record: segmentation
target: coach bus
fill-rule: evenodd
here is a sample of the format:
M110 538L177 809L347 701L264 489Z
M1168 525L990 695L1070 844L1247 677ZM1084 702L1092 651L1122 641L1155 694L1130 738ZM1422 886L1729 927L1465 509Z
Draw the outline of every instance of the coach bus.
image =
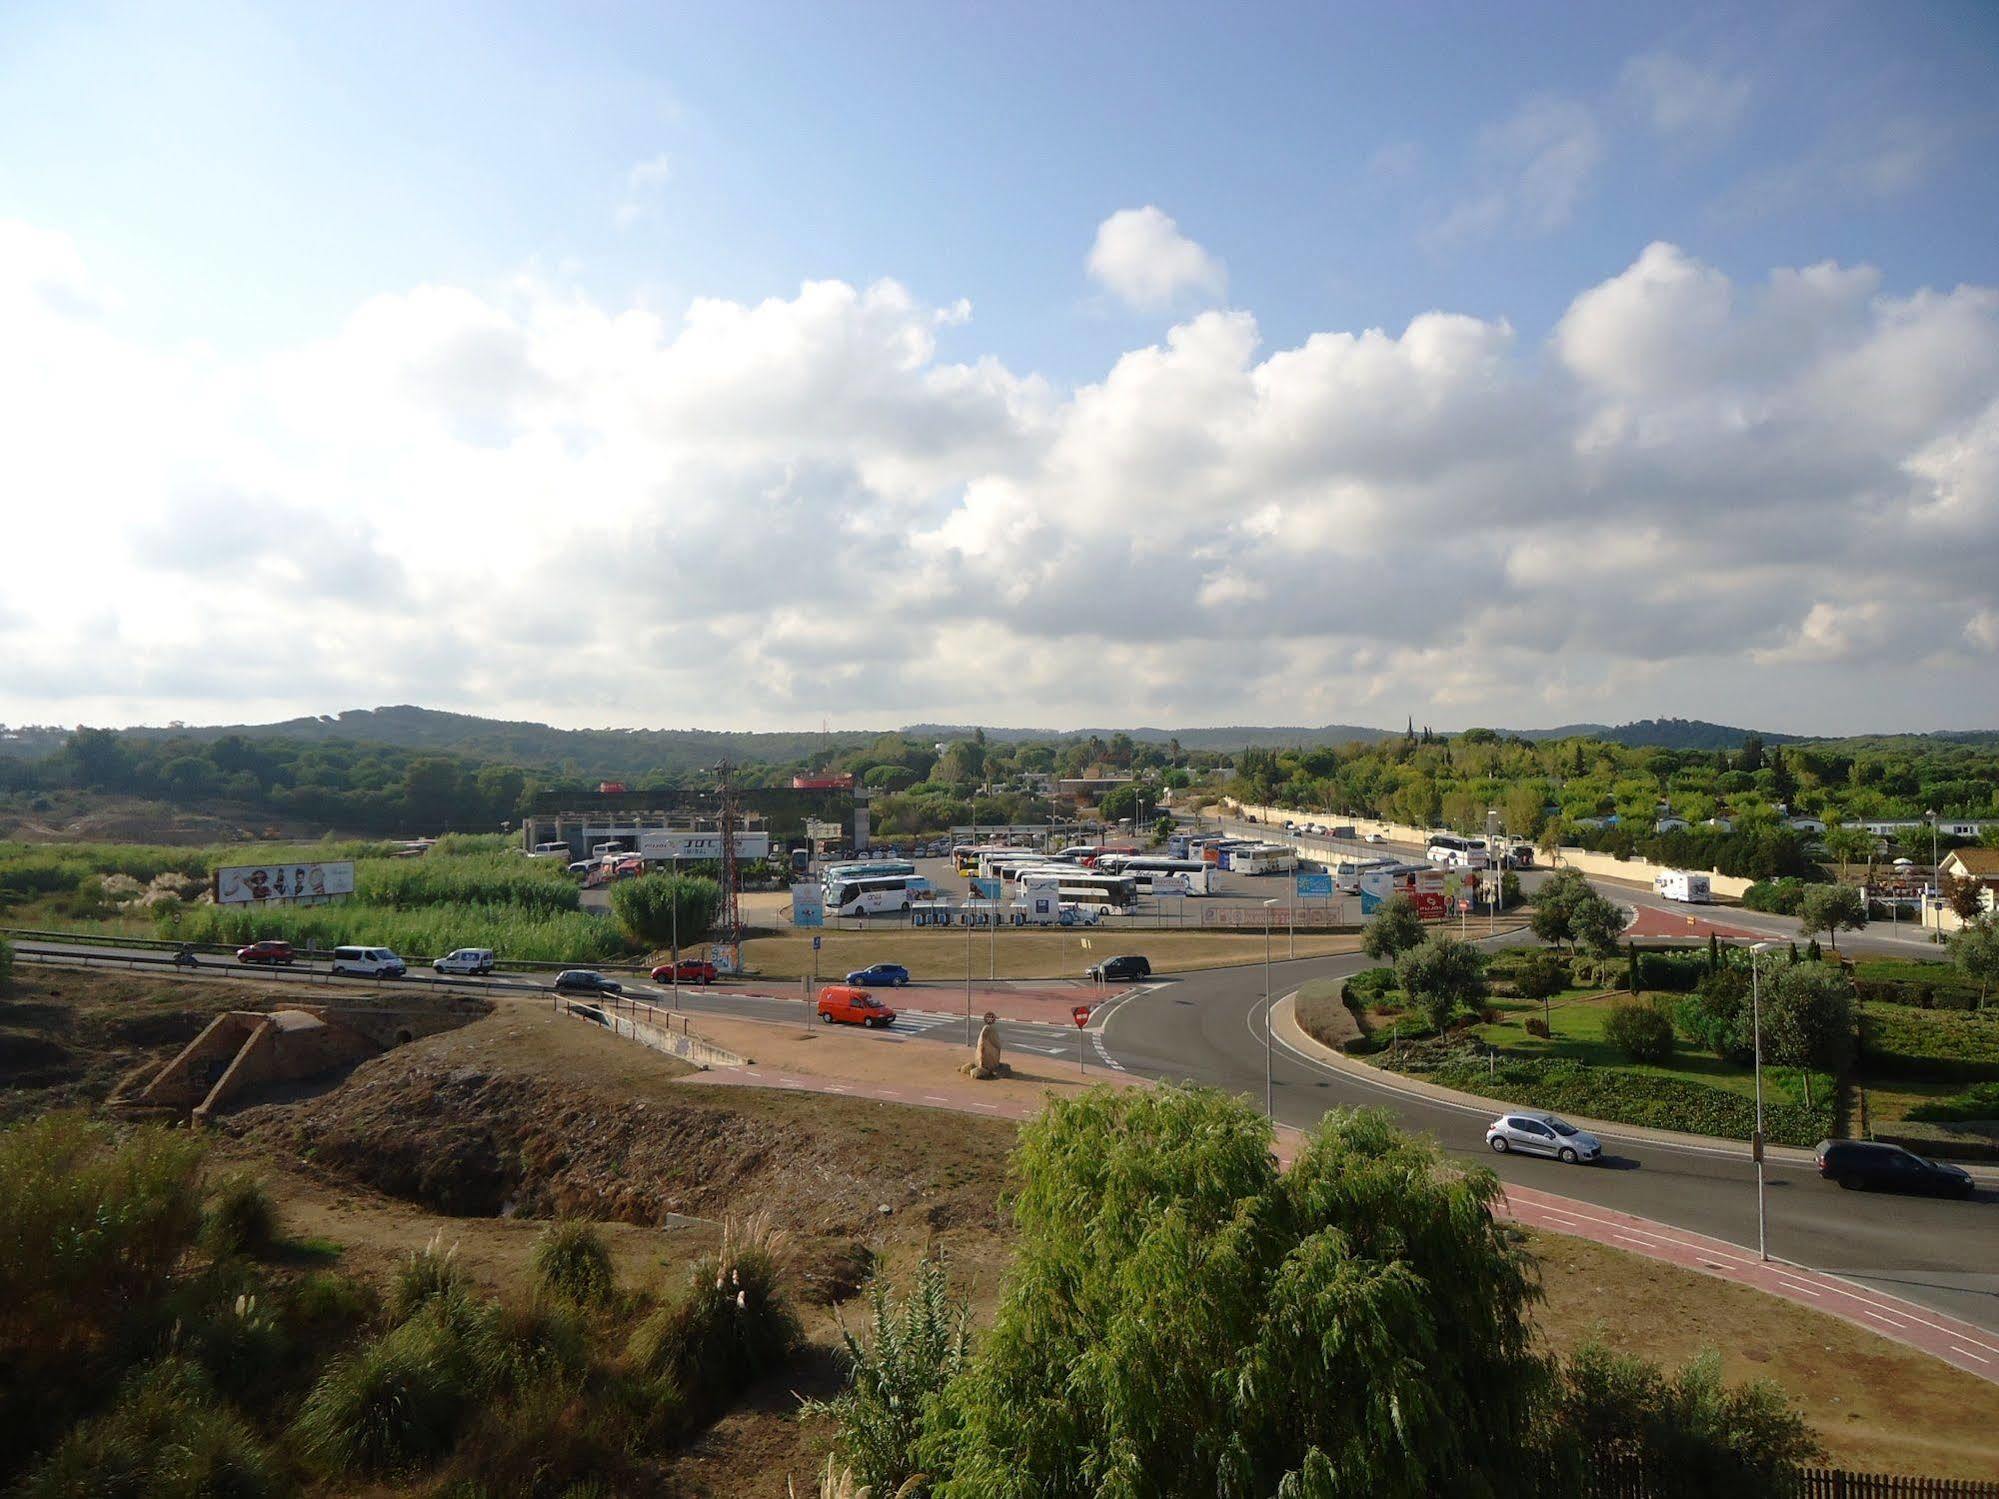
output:
M836 884L852 879L897 876L914 876L917 872L914 863L904 860L882 860L840 863L826 867L821 880L829 889Z
M1088 869L1050 871L1059 882L1057 895L1062 906L1073 906L1100 915L1130 911L1137 894L1137 879L1129 874L1108 874Z
M1487 847L1483 839L1465 837L1448 833L1435 833L1430 836L1426 853L1430 863L1453 867L1484 869L1488 864Z
M1189 895L1205 895L1213 893L1212 881L1216 868L1203 860L1144 855L1117 857L1100 861L1099 868L1111 873L1126 873L1135 876L1139 893L1152 893L1156 882L1163 882L1172 890L1175 876L1180 880L1179 888Z
M826 905L833 913L843 917L908 912L915 903L931 900L935 893L930 881L925 877L914 875L848 877L827 891Z

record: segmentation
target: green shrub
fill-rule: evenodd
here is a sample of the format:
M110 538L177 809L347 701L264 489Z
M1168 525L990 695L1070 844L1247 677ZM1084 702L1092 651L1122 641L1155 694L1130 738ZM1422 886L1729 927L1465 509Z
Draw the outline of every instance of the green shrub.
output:
M1643 952L1638 955L1638 972L1640 987L1647 990L1684 992L1693 990L1709 972L1706 953Z
M278 1318L294 1341L324 1350L342 1343L377 1314L379 1299L371 1284L336 1272L316 1271L295 1282L281 1301Z
M440 1229L423 1248L411 1252L400 1265L392 1289L391 1302L392 1316L399 1322L408 1319L436 1298L467 1294L470 1283L456 1263L458 1246L455 1242L447 1249L443 1247Z
M1778 1386L1763 1380L1731 1388L1722 1383L1720 1357L1706 1351L1669 1377L1651 1364L1588 1342L1563 1366L1556 1411L1564 1436L1580 1452L1631 1464L1645 1474L1649 1492L1751 1499L1790 1492L1792 1470L1825 1456L1815 1433Z
M178 1324L179 1350L201 1366L217 1389L248 1408L259 1408L278 1394L294 1352L287 1334L266 1303L268 1298L248 1289L210 1301Z
M590 1336L575 1306L537 1296L503 1302L492 1313L484 1334L483 1354L489 1382L498 1389L521 1390L553 1384L566 1386L581 1378L590 1362Z
M635 1370L680 1392L693 1405L711 1405L724 1401L789 1359L801 1331L778 1282L780 1240L760 1213L741 1226L727 1225L719 1255L697 1262L683 1296L655 1312L635 1329L627 1352Z
M76 1411L106 1391L121 1371L134 1320L147 1316L199 1227L202 1142L187 1132L147 1125L125 1134L75 1113L53 1113L0 1131L0 1474L13 1471Z
M1631 1060L1646 1063L1657 1063L1671 1056L1675 1040L1672 1024L1662 1009L1652 1003L1621 1003L1614 1007L1605 1021L1604 1032L1606 1040Z
M4 937L0 937L0 990L4 990L11 982L14 963L14 950L12 944Z
M1914 1120L1936 1122L1999 1121L1999 1081L1978 1084L1952 1096L1932 1100L1910 1109L1906 1117Z
M1754 882L1746 888L1741 898L1742 905L1750 910L1783 915L1795 915L1809 886L1805 880L1795 877L1785 877Z
M1866 1004L1859 1013L1862 1065L1867 1075L1975 1082L1999 1080L1999 1014L1966 1013L1875 1002Z
M615 1276L607 1247L599 1230L591 1223L575 1220L561 1220L551 1223L539 1234L531 1256L531 1266L537 1285L546 1292L580 1306L608 1303L616 1295Z
M1524 1028L1527 1034L1542 1039L1549 1039L1551 1034L1549 1024L1538 1016L1531 1016L1524 1021Z
M277 1209L260 1181L245 1173L233 1172L222 1177L211 1190L201 1226L199 1243L214 1258L237 1256L263 1258L277 1246L280 1236Z
M22 1499L255 1499L285 1491L278 1473L247 1423L217 1397L200 1369L186 1359L168 1358L130 1378L109 1408L72 1429L17 1491Z
M309 1458L330 1471L354 1474L401 1473L435 1461L450 1450L487 1387L487 1367L479 1309L460 1295L435 1295L415 1315L356 1352L338 1357L317 1380L293 1427L301 1449Z
M1346 980L1346 993L1367 1002L1398 992L1394 968L1388 967L1376 967L1362 970Z
M1520 1106L1663 1129L1748 1140L1754 1128L1754 1102L1746 1095L1683 1079L1587 1065L1567 1058L1535 1059L1501 1056L1490 1072L1484 1053L1408 1049L1388 1053L1388 1065L1445 1086L1484 1096L1502 1097ZM1813 1108L1765 1096L1765 1129L1771 1143L1808 1147L1833 1133L1833 1109L1823 1096Z
M850 1388L829 1402L808 1402L801 1413L830 1415L840 1424L838 1447L859 1482L887 1496L919 1470L917 1451L926 1406L965 1365L968 1343L966 1306L950 1297L945 1271L939 1260L927 1259L919 1265L914 1288L898 1307L889 1284L879 1278L870 1284L871 1337L864 1343L841 1324Z

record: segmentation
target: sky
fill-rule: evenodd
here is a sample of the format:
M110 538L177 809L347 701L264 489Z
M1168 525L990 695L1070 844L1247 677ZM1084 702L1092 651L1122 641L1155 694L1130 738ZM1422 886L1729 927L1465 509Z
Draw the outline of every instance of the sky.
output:
M1532 726L1679 715L1810 734L1999 726L1999 9L1990 5L1378 6L115 4L13 0L0 21L0 723L240 722L403 702L569 726L858 727L934 720L1038 727L1322 723Z

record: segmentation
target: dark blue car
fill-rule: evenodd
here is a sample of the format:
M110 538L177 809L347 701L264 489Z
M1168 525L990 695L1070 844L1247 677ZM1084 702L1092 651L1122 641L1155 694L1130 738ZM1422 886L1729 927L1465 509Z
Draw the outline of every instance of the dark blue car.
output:
M904 987L910 982L909 970L902 965L882 963L851 972L846 975L845 982L849 985L861 987Z

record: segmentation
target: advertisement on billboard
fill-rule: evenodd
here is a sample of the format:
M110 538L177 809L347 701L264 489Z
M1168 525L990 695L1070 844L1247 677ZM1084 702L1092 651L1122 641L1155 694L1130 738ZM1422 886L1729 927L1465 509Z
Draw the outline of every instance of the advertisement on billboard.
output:
M720 833L687 831L641 831L638 838L638 854L648 861L690 861L719 860L723 851ZM738 859L756 860L768 857L771 837L765 832L740 832L735 835L735 851Z
M1296 893L1300 898L1329 897L1334 894L1333 877L1330 873L1301 873L1296 876Z
M815 928L823 926L825 912L823 886L817 882L791 885L792 923L797 928Z
M215 877L215 898L218 904L253 904L279 901L312 903L353 894L356 870L353 861L340 861L221 867Z

